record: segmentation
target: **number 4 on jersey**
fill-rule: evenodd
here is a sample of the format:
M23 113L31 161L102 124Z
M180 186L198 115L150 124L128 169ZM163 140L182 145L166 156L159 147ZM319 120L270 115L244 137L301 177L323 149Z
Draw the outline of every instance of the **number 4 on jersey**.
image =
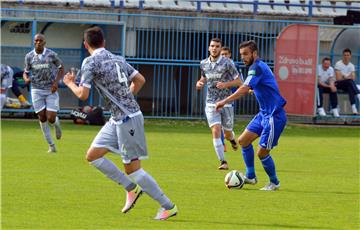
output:
M116 63L115 63L118 76L119 82L122 83L124 82L127 87L128 85L128 81L125 74L121 69L119 65Z

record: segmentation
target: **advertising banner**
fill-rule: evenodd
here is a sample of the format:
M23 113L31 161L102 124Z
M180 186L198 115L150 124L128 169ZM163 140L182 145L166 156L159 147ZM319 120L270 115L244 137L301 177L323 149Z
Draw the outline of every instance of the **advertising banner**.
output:
M313 116L315 115L315 90L317 85L316 78L316 72L318 52L318 26L312 25L303 25L298 24L294 25L291 25L285 28L278 37L276 41L275 54L275 68L274 70L281 94L286 99L287 103L285 109L288 114L296 115Z

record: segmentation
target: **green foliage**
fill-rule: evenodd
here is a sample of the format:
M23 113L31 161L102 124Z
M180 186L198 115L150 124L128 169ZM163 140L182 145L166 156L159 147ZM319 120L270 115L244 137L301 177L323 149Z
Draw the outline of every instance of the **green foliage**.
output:
M63 122L63 139L56 142L59 153L49 154L37 121L2 121L2 176L2 229L241 229L359 229L359 129L349 128L328 128L288 126L280 140L279 146L272 151L281 185L280 191L268 192L257 190L267 183L268 179L258 159L255 166L259 181L255 186L245 185L242 190L228 190L223 182L226 171L217 170L218 162L212 146L211 134L205 122L169 121L146 120L146 135L151 159L143 161L143 168L153 175L164 191L179 207L179 215L167 221L160 222L152 220L158 210L158 204L145 195L140 198L135 208L125 215L120 212L124 203L125 193L122 188L106 178L86 162L85 153L100 127L88 126L76 126L67 121ZM231 169L244 170L241 151L233 152L228 142L227 158ZM108 154L109 158L122 168L120 157ZM245 123L240 123L235 130L238 135L245 126Z

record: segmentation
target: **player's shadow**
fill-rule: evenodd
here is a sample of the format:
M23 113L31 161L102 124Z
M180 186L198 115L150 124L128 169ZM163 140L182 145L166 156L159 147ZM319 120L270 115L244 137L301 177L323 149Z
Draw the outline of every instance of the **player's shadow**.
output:
M309 191L297 190L281 189L281 192L299 193L314 194L328 194L345 195L356 195L359 193L355 192L338 191L319 191L321 190L313 191Z
M246 227L253 228L270 228L268 227L275 228L286 228L305 229L335 229L337 228L325 227L310 226L306 226L303 224L296 225L290 224L263 224L245 223L241 220L234 222L208 221L198 220L172 219L171 222L195 223L214 224L223 226L222 229L229 227L229 229L236 229L241 225L242 228Z

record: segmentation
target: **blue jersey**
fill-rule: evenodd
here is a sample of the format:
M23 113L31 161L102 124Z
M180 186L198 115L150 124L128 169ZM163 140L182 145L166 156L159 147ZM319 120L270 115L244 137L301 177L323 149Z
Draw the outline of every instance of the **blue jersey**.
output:
M267 116L271 116L275 112L281 111L286 103L285 99L281 96L274 75L268 65L261 60L257 59L249 68L248 75L244 83L246 85L253 89L255 95L260 107L260 111L263 115Z

